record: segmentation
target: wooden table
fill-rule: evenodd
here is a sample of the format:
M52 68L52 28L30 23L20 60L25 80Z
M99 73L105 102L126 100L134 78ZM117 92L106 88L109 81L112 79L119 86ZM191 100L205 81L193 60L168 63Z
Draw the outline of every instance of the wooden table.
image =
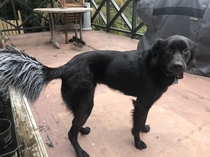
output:
M58 48L60 48L60 47L56 39L56 28L60 28L67 29L67 27L69 27L73 29L75 29L75 36L77 39L77 29L80 29L80 38L82 41L82 13L94 10L91 8L75 7L71 7L69 8L36 8L32 10L35 12L41 12L48 13L49 15L49 23L50 27L51 37L50 41ZM54 14L57 13L79 13L79 24L76 23L74 24L59 25L57 26L54 19Z

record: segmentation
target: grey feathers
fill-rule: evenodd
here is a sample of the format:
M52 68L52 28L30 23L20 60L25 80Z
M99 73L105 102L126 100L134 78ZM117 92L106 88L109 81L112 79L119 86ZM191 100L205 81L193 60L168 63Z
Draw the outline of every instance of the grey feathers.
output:
M20 51L13 47L10 46L6 46L7 50L1 50L0 53L0 90L2 90L6 87L11 87L16 88L14 89L27 97L29 101L33 102L37 99L43 88L45 84L45 76L43 70L43 65L34 58L28 55L22 51Z

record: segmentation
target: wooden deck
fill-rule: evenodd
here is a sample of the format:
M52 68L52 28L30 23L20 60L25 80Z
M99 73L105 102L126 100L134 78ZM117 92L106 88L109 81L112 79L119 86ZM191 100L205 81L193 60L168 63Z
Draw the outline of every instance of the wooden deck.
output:
M97 86L95 97L95 106L89 119L86 124L91 127L91 133L86 136L79 135L79 141L82 147L89 153L91 157L135 157L139 156L150 157L196 157L200 156L205 157L210 157L210 100L210 78L193 75L186 73L183 80L180 80L178 85L171 86L167 92L156 102L150 111L147 123L151 125L151 131L147 134L141 134L142 139L146 142L148 148L141 151L134 148L133 138L131 132L132 118L131 120L132 110L131 97L127 96L115 91L111 90L106 86L102 85ZM65 44L65 38L63 33L59 34L57 38L60 45L60 49L56 49L49 41L50 36L50 32L16 35L10 37L11 41L17 48L22 49L34 56L45 65L52 67L56 67L64 64L74 56L85 51L102 49L115 50L127 50L136 49L138 41L124 37L99 31L84 31L83 36L84 40L88 45L81 48L72 43ZM43 142L49 157L75 157L75 153L68 139L67 134L71 124L72 116L65 106L61 98L60 91L61 80L52 80L45 89L36 103L30 106L34 118ZM73 35L70 32L69 36Z

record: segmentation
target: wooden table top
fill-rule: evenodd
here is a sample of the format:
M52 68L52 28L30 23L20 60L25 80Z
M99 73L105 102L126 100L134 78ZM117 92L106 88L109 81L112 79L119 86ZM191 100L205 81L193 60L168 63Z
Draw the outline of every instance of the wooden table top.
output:
M78 7L71 7L69 8L36 8L32 10L35 12L39 12L54 13L75 13L92 11L93 10L92 8Z

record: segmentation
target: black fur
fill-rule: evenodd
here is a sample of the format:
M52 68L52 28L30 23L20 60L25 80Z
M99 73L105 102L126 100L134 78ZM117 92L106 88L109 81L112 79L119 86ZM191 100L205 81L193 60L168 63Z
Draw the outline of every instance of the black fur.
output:
M67 106L72 112L74 116L71 127L68 133L68 136L75 150L78 157L90 157L80 146L77 139L79 131L83 134L87 134L91 131L89 127L84 128L83 126L91 113L94 103L93 101L95 88L98 82L106 85L113 89L121 91L122 93L136 97L136 100L133 100L134 109L133 112L133 122L132 133L134 137L135 147L140 150L147 147L145 143L140 138L139 131L146 132L150 130L149 126L145 124L148 112L150 108L156 100L160 98L160 97L175 80L179 78L186 69L189 62L193 61L196 49L194 42L182 36L172 36L164 40L160 39L150 48L141 52L136 50L123 52L115 51L95 51L83 53L76 56L64 65L57 68L50 68L44 65L40 68L43 72L44 82L45 84L53 79L60 78L62 79L62 85L61 90L63 99ZM16 80L7 81L6 84L12 86L16 86L17 83L13 84L8 82L15 82ZM1 75L0 79L2 84L4 84L5 77ZM24 95L24 91L18 90ZM17 65L22 63L13 63ZM2 51L0 54L6 52ZM35 68L34 73L35 75L36 73ZM12 56L15 53L11 53ZM35 99L31 98L29 99L33 100ZM4 71L0 69L1 72Z

